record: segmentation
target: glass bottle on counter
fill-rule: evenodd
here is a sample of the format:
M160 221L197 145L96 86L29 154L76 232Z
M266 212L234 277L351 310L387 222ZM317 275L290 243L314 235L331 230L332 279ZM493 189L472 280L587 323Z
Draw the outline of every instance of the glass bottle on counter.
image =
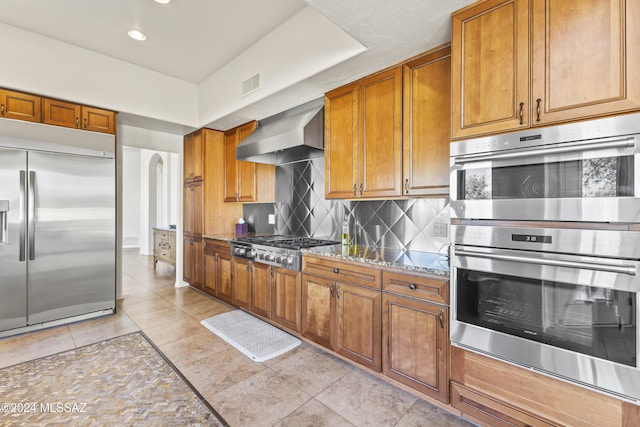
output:
M345 215L344 218L342 229L341 241L342 247L342 253L344 254L348 254L350 245L350 229L348 219L348 215Z

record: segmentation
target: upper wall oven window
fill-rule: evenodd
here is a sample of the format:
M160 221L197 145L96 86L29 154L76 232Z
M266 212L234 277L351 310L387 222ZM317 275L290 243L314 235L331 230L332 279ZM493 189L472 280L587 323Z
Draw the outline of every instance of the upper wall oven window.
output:
M457 200L527 199L556 198L626 197L631 197L634 193L634 156L620 156L544 163L540 162L534 163L523 162L515 165L503 165L472 167L460 170L458 174L458 191Z

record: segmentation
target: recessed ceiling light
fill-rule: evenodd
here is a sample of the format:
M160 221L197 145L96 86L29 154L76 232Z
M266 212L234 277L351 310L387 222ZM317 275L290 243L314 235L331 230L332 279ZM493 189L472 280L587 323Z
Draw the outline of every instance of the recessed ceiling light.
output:
M147 36L143 33L141 31L132 29L127 32L128 35L133 39L140 41L146 40Z
M163 4L167 4L171 1L169 0L154 0L158 3Z

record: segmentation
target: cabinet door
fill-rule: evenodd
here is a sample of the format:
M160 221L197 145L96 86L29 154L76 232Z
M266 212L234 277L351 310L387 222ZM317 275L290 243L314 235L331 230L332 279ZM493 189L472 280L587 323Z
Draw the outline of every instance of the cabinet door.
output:
M528 0L489 0L462 10L452 16L452 138L461 138L529 127L529 27Z
M192 236L194 231L194 205L195 195L193 183L188 183L183 185L183 231L185 235Z
M0 90L0 117L28 121L37 122L41 122L41 98L33 95L1 89Z
M203 239L199 238L192 239L193 243L193 279L190 285L196 288L202 290L205 279L206 278L205 273L204 246Z
M192 191L193 197L193 207L192 211L193 221L193 226L192 231L194 236L198 237L202 237L203 225L203 206L204 202L203 195L203 181L194 181L192 185L193 189Z
M273 268L271 266L264 264L250 262L251 267L250 269L251 277L250 281L251 285L251 304L250 309L253 313L266 318L270 318L271 310L271 281L273 272Z
M192 181L194 177L194 134L184 136L183 163L183 172L184 184Z
M448 46L410 62L403 67L404 76L403 81L404 94L403 99L403 161L404 195L412 196L433 195L449 195L449 162L451 133L450 129L451 117L451 61L450 54L451 50Z
M237 129L235 129L225 132L224 137L224 150L225 154L224 158L225 178L224 202L234 202L238 201L237 180L238 173L236 156L235 152L237 136Z
M80 128L81 110L81 106L77 104L47 98L43 98L43 123L59 126L74 128Z
M337 327L335 348L338 353L367 367L376 371L381 372L381 292L342 283L338 281L335 295L337 300L336 319Z
M401 382L423 393L433 397L448 404L448 384L447 359L448 338L447 325L447 307L397 296L385 294L383 298L383 341L386 346L383 352L383 373L389 377Z
M327 93L325 97L325 108L324 112L325 128L325 198L332 199L353 198L357 196L358 162L358 93L356 84L352 84Z
M218 254L210 254L205 251L204 255L205 269L205 279L203 285L202 290L211 295L216 296L217 284L219 279L220 269L219 258Z
M330 349L334 349L335 326L334 322L335 314L335 299L333 296L335 289L335 283L329 279L311 275L302 274L302 335L310 340Z
M237 172L238 170L237 183L238 201L245 202L257 201L256 186L256 163L237 160ZM236 146L240 144L245 138L255 130L256 126L256 122L250 122L237 128L237 135Z
M272 283L272 301L271 320L295 332L300 332L301 322L301 273L299 272L280 268L275 268Z
M533 125L605 115L640 108L640 32L637 28L637 23L640 18L640 6L637 1L603 0L587 0L570 2L559 0L535 0L533 4L532 101L533 105L532 120Z
M227 254L219 254L218 263L218 279L216 293L216 297L229 303L232 303L232 271L231 273L232 265L231 256Z
M371 197L402 196L402 67L397 67L362 80L359 91L359 185L358 192L360 197Z
M191 236L185 235L183 238L183 280L186 282L191 284L193 280L194 274L193 270L194 266L194 250L193 239Z
M91 107L82 106L81 110L82 112L82 128L85 130L104 133L115 134L115 113L112 111Z
M250 270L251 266L250 261L239 258L232 258L232 283L233 287L232 292L232 303L239 307L250 309L251 307L251 274Z

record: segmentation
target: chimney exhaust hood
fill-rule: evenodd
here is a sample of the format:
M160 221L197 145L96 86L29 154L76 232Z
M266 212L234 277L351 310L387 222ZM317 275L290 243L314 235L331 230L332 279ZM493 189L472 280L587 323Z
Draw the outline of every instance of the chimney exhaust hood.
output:
M324 98L314 100L269 117L259 121L257 129L241 142L236 148L236 158L240 160L277 165L282 165L316 158L324 155L324 113L323 109Z

